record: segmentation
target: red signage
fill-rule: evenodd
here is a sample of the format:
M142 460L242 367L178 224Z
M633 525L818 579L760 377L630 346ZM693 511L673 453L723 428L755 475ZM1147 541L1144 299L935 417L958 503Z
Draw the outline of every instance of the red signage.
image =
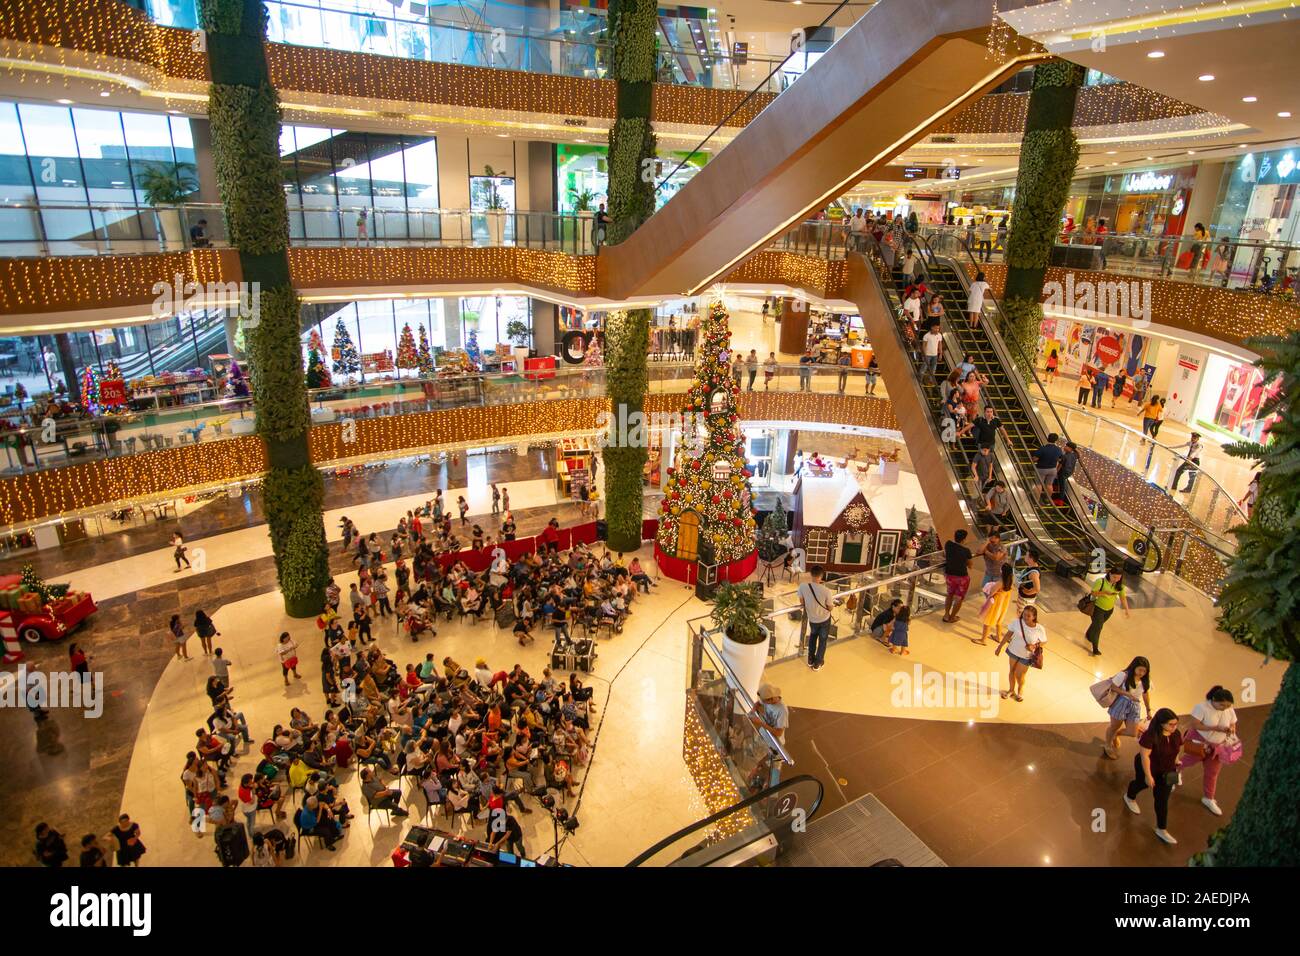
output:
M110 379L99 382L99 402L102 407L118 407L126 404L127 398L126 382L121 379Z
M528 374L524 377L531 381L555 378L556 360L554 356L544 356L533 358L527 358L524 362L524 367Z
M1095 357L1105 366L1118 361L1122 353L1120 343L1117 338L1108 335L1100 338L1097 342L1095 348Z

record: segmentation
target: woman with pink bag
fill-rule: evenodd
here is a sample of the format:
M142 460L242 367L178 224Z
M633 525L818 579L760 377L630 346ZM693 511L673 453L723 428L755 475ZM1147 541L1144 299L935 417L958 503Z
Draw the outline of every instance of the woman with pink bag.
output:
M1216 685L1206 694L1206 698L1192 709L1192 727L1184 744L1184 751L1179 763L1180 770L1203 763L1203 804L1213 815L1222 816L1222 811L1215 799L1217 780L1223 764L1235 762L1241 755L1243 748L1237 734L1237 716L1233 707L1234 697L1226 688Z

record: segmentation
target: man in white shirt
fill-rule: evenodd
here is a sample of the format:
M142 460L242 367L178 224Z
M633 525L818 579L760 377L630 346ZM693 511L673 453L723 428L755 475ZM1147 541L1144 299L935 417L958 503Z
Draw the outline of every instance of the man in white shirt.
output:
M1175 470L1171 484L1171 490L1177 491L1180 478L1184 473L1188 474L1186 486L1182 489L1184 493L1192 492L1198 472L1202 442L1200 433L1192 432L1189 441L1172 447L1175 451L1186 449L1184 459Z
M811 669L818 670L824 665L824 654L831 624L831 607L840 602L822 582L824 577L824 569L819 565L811 568L811 580L800 585L797 593L802 603L808 626L808 664Z
M868 220L860 207L855 209L849 224L851 247L856 251L860 251L865 248L865 236L868 230Z
M942 349L942 335L939 330L938 326L933 326L922 338L924 369L922 380L928 375L932 382L937 380L937 365Z

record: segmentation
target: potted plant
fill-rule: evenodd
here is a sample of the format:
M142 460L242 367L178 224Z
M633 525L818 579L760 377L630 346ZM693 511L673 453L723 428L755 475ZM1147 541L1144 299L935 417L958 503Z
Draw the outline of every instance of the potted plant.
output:
M531 337L531 328L527 323L521 320L515 319L508 322L506 328L506 336L515 346L513 350L517 371L522 371L524 367L524 360L528 358L530 354L528 342Z
M164 244L164 250L184 247L184 232L181 215L180 205L198 189L194 165L186 163L154 163L143 167L137 175L137 184L147 204L154 206L158 222L158 230Z
M717 585L711 616L714 623L723 633L722 656L752 700L756 698L767 657L768 645L768 631L763 622L763 604L760 590L753 585L725 582Z

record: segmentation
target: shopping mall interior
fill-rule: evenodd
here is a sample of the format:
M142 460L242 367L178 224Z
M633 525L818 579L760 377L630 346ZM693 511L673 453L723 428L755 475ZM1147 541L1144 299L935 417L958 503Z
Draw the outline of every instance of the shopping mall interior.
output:
M721 0L709 9L620 0L5 0L0 3L0 758L0 862L13 867L406 867L1249 866L1300 862L1296 743L1300 727L1297 434L1289 390L1300 375L1300 88L1293 65L1300 28L1292 3L1094 0Z

